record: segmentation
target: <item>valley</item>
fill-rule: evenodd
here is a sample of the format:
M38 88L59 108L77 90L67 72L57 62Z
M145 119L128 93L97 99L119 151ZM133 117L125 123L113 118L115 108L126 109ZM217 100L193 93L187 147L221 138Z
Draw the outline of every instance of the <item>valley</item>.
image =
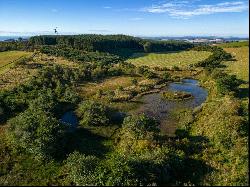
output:
M154 41L122 35L90 35L62 36L39 36L31 37L28 42L8 43L10 49L6 50L6 42L0 42L0 54L0 68L7 68L0 73L0 162L0 185L109 185L114 186L133 185L247 185L248 141L248 96L249 90L248 63L249 59L248 46L232 47L193 44L177 41ZM12 61L11 66L5 66Z

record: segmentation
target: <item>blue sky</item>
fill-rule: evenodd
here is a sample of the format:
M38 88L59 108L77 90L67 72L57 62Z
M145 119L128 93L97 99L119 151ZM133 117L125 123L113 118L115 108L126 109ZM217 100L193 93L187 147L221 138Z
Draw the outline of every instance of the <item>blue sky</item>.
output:
M248 0L88 0L0 0L0 35L22 35L49 34L53 34L53 28L58 27L59 34L82 34L86 33L109 34L126 34L138 36L176 36L199 35L234 36L248 36L249 32L249 11Z

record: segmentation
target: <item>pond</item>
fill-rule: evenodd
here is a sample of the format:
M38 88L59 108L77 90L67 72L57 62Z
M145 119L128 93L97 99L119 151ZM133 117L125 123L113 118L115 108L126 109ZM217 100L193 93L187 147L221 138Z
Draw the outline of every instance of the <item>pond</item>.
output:
M162 89L160 93L154 93L142 96L140 99L141 105L136 109L130 112L130 114L139 114L144 113L149 116L154 118L160 122L160 128L163 133L170 135L174 135L176 128L177 122L171 114L171 112L175 111L179 109L185 109L183 108L193 109L196 107L201 105L206 99L208 94L206 90L199 86L199 82L197 80L189 79L185 79L181 82L177 82L171 83L169 85ZM177 101L171 100L167 100L162 98L161 93L168 90L175 91L182 91L191 93L193 97L190 99ZM75 112L71 110L67 112L61 117L61 121L71 126L71 131L74 131L77 127L78 123L79 123ZM117 116L117 114L111 117L114 118L123 118L126 116L120 114Z
M199 86L199 82L197 80L191 79L183 79L182 82L170 83L169 85L162 89L160 93L155 93L142 96L140 100L143 103L139 108L132 112L133 113L137 114L144 113L147 115L152 117L159 121L160 121L160 127L161 131L165 134L174 135L177 123L175 119L170 115L172 111L177 111L175 110L186 108L190 109L194 109L196 107L201 105L206 99L208 94L206 90L203 88ZM166 90L175 91L182 91L191 93L193 96L193 98L185 100L177 101L173 101L163 99L161 95L163 91L168 91Z
M76 129L78 124L78 120L76 114L75 115L74 111L67 111L69 112L65 112L61 118L61 121L66 124L69 125L70 125L71 128L69 129L73 130Z

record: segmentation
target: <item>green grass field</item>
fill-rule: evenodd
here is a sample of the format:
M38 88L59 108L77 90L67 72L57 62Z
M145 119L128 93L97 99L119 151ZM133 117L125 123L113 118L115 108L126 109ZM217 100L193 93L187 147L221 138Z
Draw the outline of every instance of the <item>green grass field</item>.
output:
M224 50L230 53L235 57L236 61L232 61L226 62L225 63L227 66L227 70L231 73L237 75L237 77L247 82L249 82L249 47L238 47L236 48L225 48Z
M182 52L160 53L148 53L150 54L142 53L136 53L128 60L127 61L137 66L141 66L146 65L150 67L171 67L175 66L182 67L192 64L194 64L207 58L212 54L210 52L200 51L184 51Z
M223 48L235 48L240 47L249 46L249 41L241 41L237 42L232 42L220 44L217 45Z
M7 71L9 68L13 66L13 65L12 61L13 62L18 59L22 57L26 57L32 54L31 52L19 51L9 51L5 52L0 52L0 74L1 74Z
M31 54L30 52L20 51L9 51L7 52L0 52L0 68L6 65L15 60L16 60L21 57L27 56Z

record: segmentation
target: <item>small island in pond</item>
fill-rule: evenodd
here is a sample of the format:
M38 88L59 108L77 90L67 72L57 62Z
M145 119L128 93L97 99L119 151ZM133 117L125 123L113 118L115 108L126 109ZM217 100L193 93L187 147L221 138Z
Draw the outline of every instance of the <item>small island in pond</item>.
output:
M191 93L182 91L166 91L162 93L162 97L163 99L172 100L179 100L192 99L193 97L193 95Z

